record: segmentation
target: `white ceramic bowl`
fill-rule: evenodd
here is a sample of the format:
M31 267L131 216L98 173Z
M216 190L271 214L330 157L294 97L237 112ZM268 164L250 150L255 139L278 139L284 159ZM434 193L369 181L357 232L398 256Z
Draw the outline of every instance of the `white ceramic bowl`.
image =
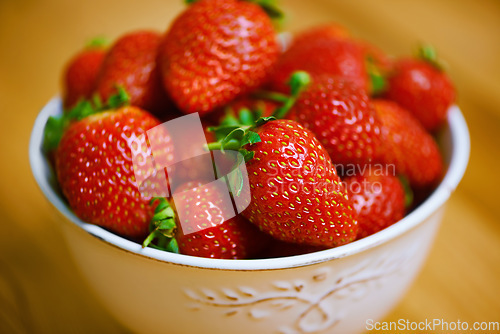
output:
M283 258L255 260L215 260L170 253L148 248L142 249L140 245L113 234L99 227L83 222L72 213L57 188L53 172L41 150L41 145L44 125L48 117L62 113L60 99L53 99L43 108L35 122L29 148L31 167L35 178L44 194L60 215L58 219L77 264L101 300L123 325L138 333L249 333L358 333L364 331L367 321L380 319L399 301L423 264L440 222L444 206L464 174L468 161L470 146L468 129L459 108L453 106L449 112L448 125L439 139L448 169L443 181L428 199L403 219L387 229L366 238L337 248L304 255Z

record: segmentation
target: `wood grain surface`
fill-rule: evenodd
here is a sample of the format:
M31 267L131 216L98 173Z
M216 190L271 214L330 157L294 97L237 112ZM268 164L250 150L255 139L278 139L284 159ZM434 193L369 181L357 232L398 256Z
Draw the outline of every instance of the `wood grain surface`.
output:
M181 0L94 0L82 1L48 0L0 0L0 310L0 333L127 333L125 329L104 310L82 279L68 252L52 215L51 209L34 182L29 169L27 149L31 127L40 108L60 90L60 74L64 62L87 41L96 35L105 35L112 39L124 32L139 28L165 29L183 7ZM424 41L434 44L447 63L449 72L457 86L460 105L469 124L472 143L472 155L466 176L449 203L446 215L428 262L408 293L388 317L387 321L438 319L449 321L500 321L500 218L498 166L500 159L500 2L495 0L351 0L281 0L289 16L286 28L296 30L321 22L337 21L345 25L357 36L372 42L394 55L411 54L419 42Z

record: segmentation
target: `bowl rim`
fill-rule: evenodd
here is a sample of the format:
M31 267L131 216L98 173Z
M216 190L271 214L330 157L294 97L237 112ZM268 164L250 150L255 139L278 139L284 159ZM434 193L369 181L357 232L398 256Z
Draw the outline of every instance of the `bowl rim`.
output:
M247 271L283 269L288 268L301 267L345 257L354 254L373 248L398 236L415 227L435 212L446 202L461 180L467 167L470 153L470 139L467 125L459 107L455 105L450 108L447 119L451 140L450 160L446 174L439 185L428 198L415 209L398 222L375 234L348 244L334 248L316 252L294 256L265 259L237 260L211 259L166 252L151 248L142 248L140 244L126 239L95 225L83 222L70 210L66 203L50 185L45 175L48 165L41 148L44 127L48 117L62 113L62 105L60 97L54 97L42 109L35 120L29 144L29 157L32 173L40 189L47 199L65 218L91 235L119 249L139 256L173 264L199 268Z

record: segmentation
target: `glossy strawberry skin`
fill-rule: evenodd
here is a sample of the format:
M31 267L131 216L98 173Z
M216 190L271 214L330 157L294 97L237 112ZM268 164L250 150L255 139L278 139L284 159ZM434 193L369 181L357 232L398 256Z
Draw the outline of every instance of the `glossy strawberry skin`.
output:
M417 59L402 59L395 64L395 69L388 79L388 90L385 97L396 102L404 108L411 112L423 125L428 131L433 131L438 129L446 122L447 112L455 100L456 96L455 90L452 83L445 73L441 71L426 61Z
M248 92L260 85L277 59L279 51L274 29L270 19L260 7L249 2L233 0L201 0L193 4L177 18L169 30L162 45L159 58L164 86L178 107L186 113L198 112L204 114L228 103L238 96Z
M302 93L290 112L289 117L300 123L313 132L326 149L334 163L339 165L356 164L364 164L372 162L378 158L381 142L380 122L370 103L365 91L354 84L341 78L328 76L320 76Z
M361 88L368 92L370 86L365 61L365 52L361 45L355 41L344 37L338 37L333 33L315 33L308 39L309 32L305 32L305 38L299 35L297 39L284 54L281 55L270 77L269 82L271 89L286 93L290 92L287 83L292 73L300 70L308 72L313 79L322 75L326 75L342 77L353 82Z
M176 238L181 254L210 258L225 259L244 259L249 258L261 251L267 244L271 238L261 232L243 217L239 215L224 221L226 208L221 195L228 192L227 188L215 183L204 184L196 181L191 181L180 186L175 192L179 194L174 197L176 210L189 210L188 218L194 223L195 227L191 227L189 222L177 223L178 227L176 234ZM206 227L200 230L196 226ZM197 189L193 193L192 189Z
M103 47L90 47L80 52L71 59L64 70L63 79L63 101L64 109L68 110L74 106L79 100L90 98L94 90L97 78L104 58L106 54L106 49Z
M70 206L76 215L86 222L98 225L126 237L134 239L140 239L147 235L149 223L154 209L149 204L150 198L143 197L139 191L135 179L131 151L129 144L147 130L160 124L158 120L145 111L134 107L123 107L123 108L90 116L73 123L67 128L55 153L56 171L60 187ZM141 144L147 147L144 140Z
M323 39L352 39L352 38L348 30L344 27L338 24L334 23L327 23L329 24L324 24L313 27L301 32L301 33L295 35L293 39L293 43L297 45L307 45L308 43Z
M130 96L130 104L151 112L154 112L160 116L164 109L169 107L168 103L168 99L162 87L159 71L157 67L157 57L158 49L161 39L161 35L153 31L136 31L127 34L118 39L112 46L104 60L101 71L97 80L96 88L96 92L105 102L112 95L116 94L116 86L119 85L123 87Z
M439 182L443 174L443 164L441 154L437 145L433 137L425 130L421 124L411 113L394 102L386 100L379 99L371 101L378 115L382 125L382 129L383 147L381 156L381 160L386 164L394 166L397 173L405 175L408 179L412 187L421 188L432 188Z
M375 233L393 224L403 218L405 213L405 191L400 181L396 176L380 172L373 171L346 177L343 181L350 198L357 213L359 229L358 232L358 239L362 238Z
M255 131L260 134L261 142L249 145L245 148L254 152L254 158L246 163L252 202L242 214L265 232L282 241L315 246L332 247L345 244L355 239L357 231L357 224L353 207L345 192L327 153L311 132L294 121L286 120L273 120L259 127Z

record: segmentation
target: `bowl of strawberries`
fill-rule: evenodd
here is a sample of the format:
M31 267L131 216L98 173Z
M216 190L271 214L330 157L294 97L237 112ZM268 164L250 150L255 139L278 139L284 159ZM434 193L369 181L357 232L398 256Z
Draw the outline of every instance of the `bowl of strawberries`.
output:
M458 185L467 167L470 146L467 125L455 101L455 89L430 46L420 47L418 56L393 58L368 43L353 37L345 27L332 23L309 28L290 37L277 33L273 20L283 14L271 1L193 0L164 32L145 30L128 32L109 45L96 42L77 53L64 67L62 96L53 99L42 109L35 122L30 141L30 163L35 180L57 214L57 219L76 263L101 301L119 321L134 332L155 333L233 332L250 333L363 333L367 321L380 319L397 303L422 267L436 232L447 200Z

